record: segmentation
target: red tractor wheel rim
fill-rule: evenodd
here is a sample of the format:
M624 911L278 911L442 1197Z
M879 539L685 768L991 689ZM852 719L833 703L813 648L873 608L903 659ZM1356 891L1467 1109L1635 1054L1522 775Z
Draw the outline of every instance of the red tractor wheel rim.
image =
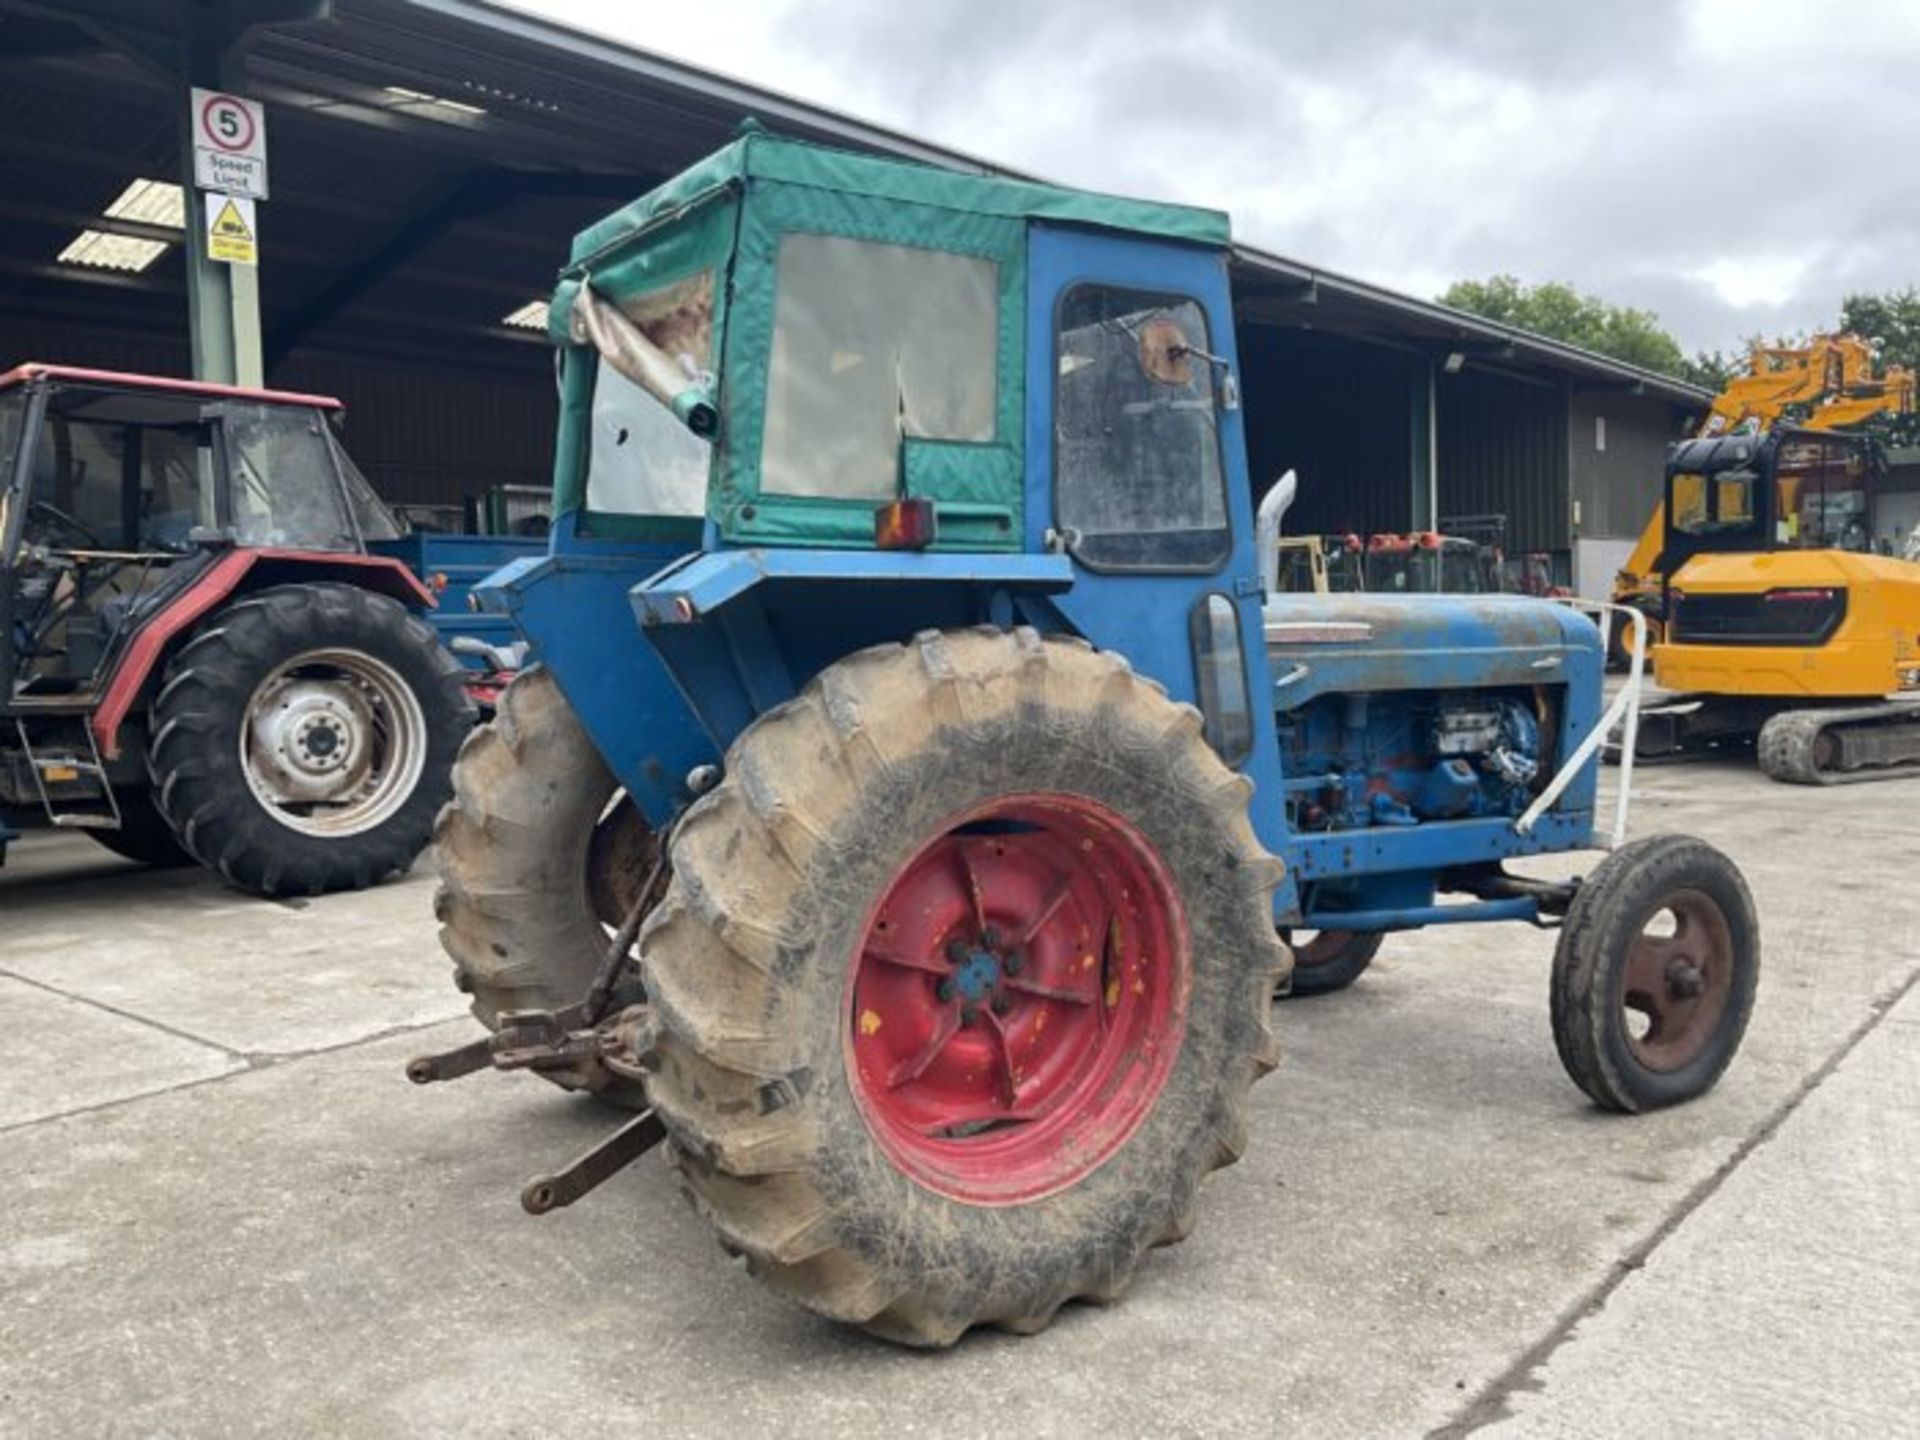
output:
M851 1084L873 1137L897 1167L926 1188L970 1204L1007 1206L1067 1189L1116 1153L1150 1112L1180 1049L1191 982L1187 929L1175 884L1154 850L1130 824L1093 800L1064 794L1032 793L1003 797L953 816L892 875L868 917L849 971L846 1054Z

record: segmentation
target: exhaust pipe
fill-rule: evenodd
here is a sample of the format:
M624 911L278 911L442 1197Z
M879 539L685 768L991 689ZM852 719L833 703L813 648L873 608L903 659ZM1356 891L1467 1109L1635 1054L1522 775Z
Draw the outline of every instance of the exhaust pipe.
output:
M569 333L575 344L591 344L616 371L668 408L693 434L709 439L718 431L718 413L707 384L687 373L685 366L655 345L641 330L583 281L574 297L569 319Z
M1277 481L1262 500L1257 510L1255 538L1260 579L1264 594L1269 597L1278 593L1279 550L1278 545L1284 515L1296 498L1298 483L1296 471L1290 467Z

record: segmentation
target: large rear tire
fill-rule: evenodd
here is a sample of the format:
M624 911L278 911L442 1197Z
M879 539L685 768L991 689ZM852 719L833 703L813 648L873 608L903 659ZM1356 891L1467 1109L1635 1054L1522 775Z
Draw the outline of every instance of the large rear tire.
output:
M474 711L462 688L462 669L426 624L390 598L345 584L318 582L276 587L246 596L209 616L170 662L153 706L149 763L158 808L187 850L239 888L275 898L363 888L410 866L430 837L434 816L450 792L453 758L473 724Z
M629 911L653 863L655 840L547 670L536 668L519 673L503 693L493 720L473 731L454 766L454 798L442 812L435 827L435 858L441 880L434 902L441 940L478 1020L496 1030L501 1013L531 1009L556 1010L581 1002L604 961L611 937ZM608 1097L642 1104L637 1088L614 1087ZM541 1072L570 1089L578 1082L571 1072Z
M1270 917L1278 866L1257 843L1247 817L1248 786L1204 744L1198 712L1084 644L983 628L871 649L837 663L735 741L722 783L689 811L674 834L672 887L642 933L642 967L657 1019L647 1093L669 1128L672 1156L699 1209L771 1287L820 1313L911 1345L946 1345L976 1323L1035 1331L1069 1299L1117 1299L1146 1250L1188 1233L1201 1179L1244 1149L1247 1087L1274 1064L1269 997L1289 961Z
M154 868L176 868L196 864L194 857L180 844L171 827L155 805L151 790L145 786L115 787L115 803L122 821L118 829L88 828L84 832L98 844L118 856Z

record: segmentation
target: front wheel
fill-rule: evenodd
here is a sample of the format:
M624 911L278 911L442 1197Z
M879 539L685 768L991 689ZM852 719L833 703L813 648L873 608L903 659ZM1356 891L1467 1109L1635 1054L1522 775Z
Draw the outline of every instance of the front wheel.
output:
M725 780L686 814L672 842L673 885L642 933L642 963L658 1026L647 1093L669 1128L674 1159L697 1205L760 1278L813 1310L911 1345L947 1345L975 1323L1034 1331L1071 1298L1116 1299L1147 1249L1187 1233L1202 1177L1243 1150L1248 1085L1272 1066L1268 997L1286 958L1269 918L1276 868L1247 821L1247 788L1203 742L1199 717L1110 656L1023 630L929 634L846 658L747 730L729 752Z
M1300 932L1282 931L1282 937L1292 950L1294 961L1290 986L1282 992L1281 998L1297 998L1337 992L1353 984L1370 966L1382 944L1385 935L1377 932L1332 931Z
M427 626L390 598L337 582L278 586L246 597L212 614L171 662L153 706L149 763L159 808L186 849L238 887L268 896L306 895L366 886L410 865L428 840L435 814L450 792L453 759L475 714L462 689L462 669Z
M1579 889L1560 934L1551 979L1551 1018L1556 1046L1569 1076L1604 1109L1633 1113L1690 1100L1714 1086L1738 1049L1754 1003L1760 959L1758 923L1750 893L1736 866L1712 846L1687 835L1659 835L1634 842L1609 855Z

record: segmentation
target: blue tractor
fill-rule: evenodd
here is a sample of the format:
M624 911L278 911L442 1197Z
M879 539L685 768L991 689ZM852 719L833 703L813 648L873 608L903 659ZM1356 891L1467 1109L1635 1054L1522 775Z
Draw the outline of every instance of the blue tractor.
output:
M1270 595L1261 578L1223 215L843 154L754 132L579 236L550 307L562 405L551 551L510 565L480 588L481 603L512 617L535 657L463 750L437 836L443 941L490 1037L408 1066L419 1083L486 1068L527 1069L640 1110L617 1134L522 1193L532 1212L565 1204L662 1139L698 1210L768 1284L814 1310L913 1345L945 1345L976 1323L1029 1332L1069 1300L1116 1298L1148 1249L1188 1233L1201 1178L1243 1152L1250 1084L1273 1068L1272 998L1351 984L1389 931L1496 920L1558 927L1551 1026L1569 1075L1600 1107L1629 1113L1694 1097L1718 1080L1748 1023L1759 961L1756 915L1738 870L1701 840L1665 835L1614 848L1582 882L1551 882L1508 871L1515 858L1595 848L1603 652L1596 626L1570 607L1521 597Z

